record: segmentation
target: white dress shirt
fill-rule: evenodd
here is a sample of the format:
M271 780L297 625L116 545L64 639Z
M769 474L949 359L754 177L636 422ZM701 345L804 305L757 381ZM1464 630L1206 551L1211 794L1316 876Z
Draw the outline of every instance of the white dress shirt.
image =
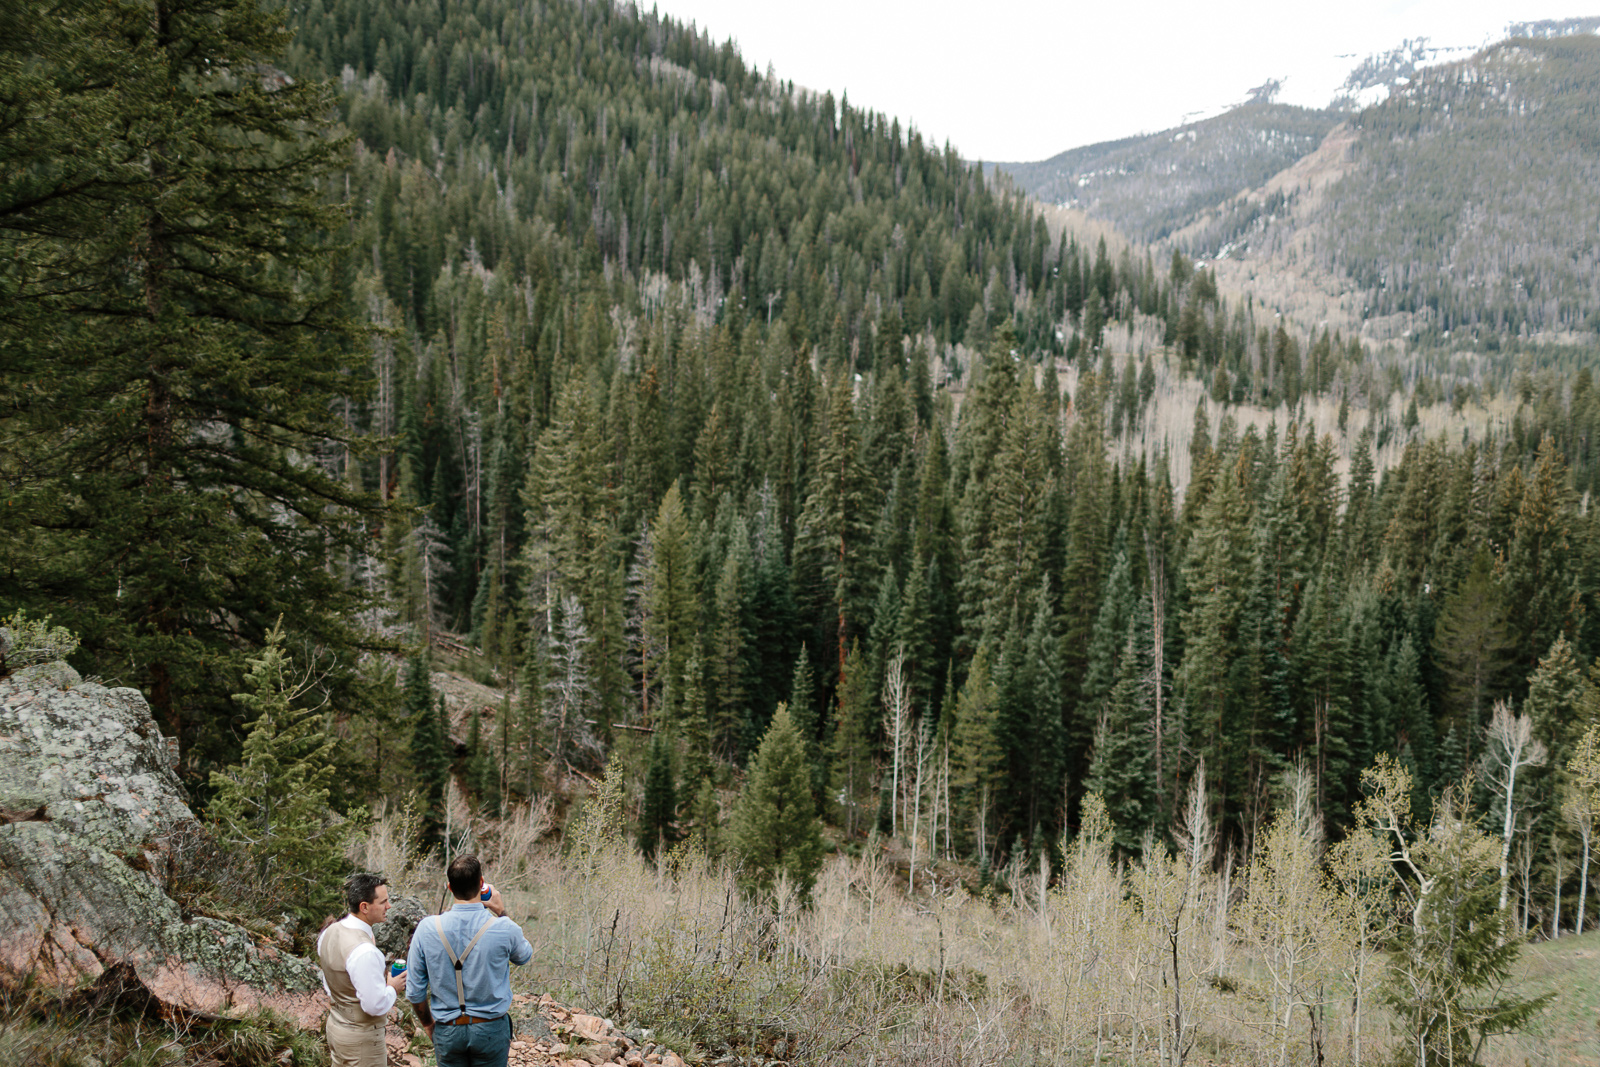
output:
M384 1016L394 1007L398 992L387 983L385 961L382 954L371 940L360 944L347 955L345 965L363 1011L372 1016ZM370 925L355 916L348 914L338 922L349 929L370 933ZM318 940L317 949L320 955L322 938L327 936L325 930ZM323 982L325 992L328 992L325 975Z

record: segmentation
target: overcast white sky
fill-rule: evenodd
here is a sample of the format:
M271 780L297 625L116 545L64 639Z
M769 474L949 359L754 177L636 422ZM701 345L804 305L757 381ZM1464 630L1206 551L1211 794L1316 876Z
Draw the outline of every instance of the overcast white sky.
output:
M1128 0L1122 3L1050 2L1043 0L788 0L654 0L662 14L697 25L718 41L733 37L747 62L817 91L848 92L851 104L900 117L937 143L949 140L965 158L1019 162L1042 159L1071 147L1170 127L1243 100L1250 89L1273 77L1284 81L1281 102L1324 106L1359 59L1397 47L1403 39L1425 34L1435 46L1478 46L1498 38L1507 22L1600 15L1600 0L1339 0L1300 7L1277 0Z

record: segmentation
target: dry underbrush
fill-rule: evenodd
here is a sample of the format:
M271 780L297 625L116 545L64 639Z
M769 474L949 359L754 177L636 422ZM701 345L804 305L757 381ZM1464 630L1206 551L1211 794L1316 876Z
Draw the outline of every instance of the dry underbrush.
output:
M1066 844L1062 868L1007 871L1008 892L973 894L954 878L918 876L914 894L896 870L898 852L871 844L858 856L829 856L807 902L782 883L771 898L751 900L740 893L735 871L685 846L651 867L624 836L620 782L609 780L568 825L560 846L539 839L550 824L538 808L502 827L484 821L458 839L475 842L534 948L534 962L513 975L518 993L541 994L651 1035L692 1062L780 1062L797 1065L863 1062L878 1065L1081 1064L1378 1064L1392 1053L1390 1023L1376 996L1393 915L1382 842L1359 835L1326 850L1300 790L1265 832L1250 863L1211 864L1215 844L1200 781L1174 834L1183 847L1175 853L1148 841L1143 862L1115 858L1102 805L1088 800L1079 837ZM403 882L436 893L443 872L411 858ZM376 819L369 856L381 855L386 816ZM1485 1050L1489 1063L1511 1062L1497 1045Z
M1042 882L1044 872L1014 872L1012 894L979 896L948 880L921 881L909 897L885 850L829 857L807 905L783 885L772 899L752 901L738 891L735 872L685 848L652 868L631 849L603 792L557 847L525 844L527 832L478 835L488 869L535 948L534 963L514 975L519 992L542 993L625 1025L648 1028L692 1062L729 1052L798 1064L865 1062L878 1064L1141 1063L1252 1063L1377 1063L1386 1034L1351 982L1368 987L1376 967L1361 975L1342 946L1333 903L1293 899L1303 888L1284 883L1275 909L1240 910L1247 870L1221 873L1153 847L1149 864L1119 865L1094 827L1069 847L1067 868ZM437 866L413 865L407 878L420 889L441 883ZM1303 846L1286 838L1285 855Z

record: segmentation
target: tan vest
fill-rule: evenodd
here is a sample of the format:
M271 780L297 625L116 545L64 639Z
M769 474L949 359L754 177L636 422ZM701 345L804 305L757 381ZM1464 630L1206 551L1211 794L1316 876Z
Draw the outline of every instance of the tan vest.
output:
M358 1026L382 1024L386 1017L370 1015L362 1009L357 993L346 969L346 962L351 952L362 944L375 944L370 928L363 930L350 929L341 922L329 927L319 951L319 960L332 1001L333 1011L349 1024Z

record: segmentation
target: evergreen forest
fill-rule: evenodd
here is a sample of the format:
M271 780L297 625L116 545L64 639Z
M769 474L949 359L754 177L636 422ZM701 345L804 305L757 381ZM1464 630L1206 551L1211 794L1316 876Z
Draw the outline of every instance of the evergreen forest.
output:
M1417 423L1415 381L1403 382L1353 339L1280 317L1177 252L1085 238L1048 218L1003 176L826 91L751 69L729 44L612 0L19 0L0 11L0 610L50 618L81 641L72 661L86 673L139 688L181 747L182 772L202 808L252 729L250 661L280 643L301 667L307 703L326 710L340 772L326 783L337 808L418 792L426 833L452 776L486 812L508 811L565 777L624 760L643 802L632 810L645 852L721 819L715 794L745 780L809 789L809 803L837 845L918 822L935 853L987 871L1042 863L1059 870L1090 796L1101 798L1116 856L1165 847L1192 783L1203 779L1217 860L1264 842L1285 771L1302 768L1334 838L1358 820L1364 773L1382 756L1404 770L1419 812L1475 770L1466 803L1527 843L1524 921L1547 923L1560 894L1577 895L1579 832L1565 812L1584 728L1600 718L1599 397L1590 367L1518 375L1511 426L1429 436ZM440 720L427 656L448 657L506 695L466 731ZM1502 286L1480 309L1460 286L1438 290L1452 323L1544 313L1579 323L1596 309L1576 288L1573 307L1538 309ZM1162 448L1158 381L1199 381L1180 418L1191 433L1181 457ZM1500 718L1526 722L1544 757L1511 756ZM1362 122L1406 122L1419 96ZM1406 418L1388 419L1390 394L1413 387ZM1377 270L1369 244L1345 253L1352 269ZM1340 411L1319 425L1306 400L1326 397ZM751 815L727 832L772 841ZM1275 411L1263 431L1240 406ZM791 845L811 857L824 846L802 834Z

